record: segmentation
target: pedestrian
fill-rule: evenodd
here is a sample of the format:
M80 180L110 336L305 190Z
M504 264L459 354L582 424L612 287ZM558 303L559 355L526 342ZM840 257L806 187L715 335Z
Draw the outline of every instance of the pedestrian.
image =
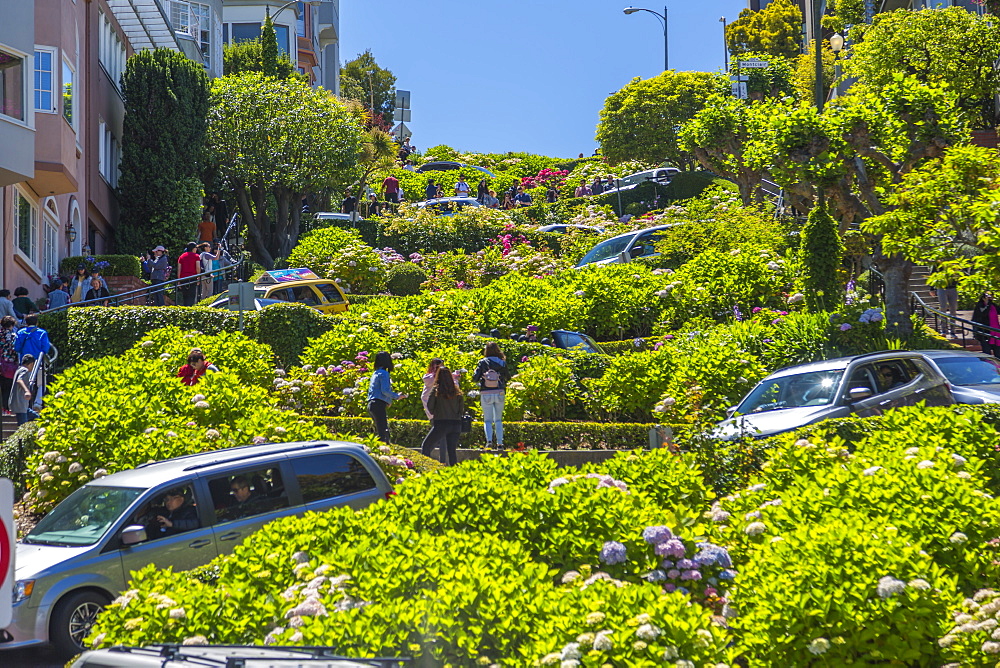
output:
M84 296L89 288L89 277L87 273L86 266L81 262L77 266L70 283L70 298L72 303L78 303L84 300Z
M604 193L614 189L618 188L617 179L614 175L609 174L604 188Z
M424 388L421 394L421 400L425 413L429 420L433 420L433 416L428 407L427 402L436 382L437 372L444 364L442 358L432 358L429 363L426 372L422 377Z
M520 207L532 206L532 197L525 191L523 186L517 186L517 193L513 199L515 206Z
M480 399L483 416L487 447L493 447L494 442L498 448L503 448L503 435L502 416L505 400L505 391L509 377L509 372L505 360L505 356L496 342L490 342L485 346L483 358L478 362L472 379L480 384Z
M225 289L225 274L222 269L223 259L221 244L215 243L213 247L215 258L212 262L213 294L221 294Z
M166 281L170 268L170 263L166 256L166 250L164 246L158 245L152 251L153 256L149 262L150 280L153 291L153 304L156 306L164 306L164 290L158 287Z
M595 176L594 180L591 185L589 189L592 195L601 195L604 191L604 187L601 180L600 176Z
M84 302L98 302L89 305L98 305L106 307L110 305L110 293L108 289L103 286L99 278L95 278L91 280L91 287L86 294Z
M408 170L406 171L416 172L416 169L414 165L412 160L406 160L403 169Z
M20 366L16 369L10 393L8 399L9 410L16 416L18 426L33 420L39 417L35 409L39 408L38 403L32 404L32 398L33 394L30 385L30 377L35 365L36 359L33 355L27 354L22 357Z
M381 205L379 202L375 193L371 193L368 197L367 208L368 214L367 212L368 217L378 217L381 213ZM398 199L398 190L395 194Z
M357 208L357 198L352 193L349 188L344 191L344 198L341 205L341 212L345 214L353 214Z
M0 320L0 397L2 397L2 405L3 415L11 415L9 401L14 378L18 365L18 356L15 350L16 331L17 321L15 317L6 314Z
M936 291L939 306L939 310L943 313L950 315L953 318L957 318L958 291L956 281L951 280L946 283L945 287L936 288L932 287L932 297ZM955 320L943 318L939 324L941 335L947 335L954 336L955 332L954 328Z
M96 279L100 281L101 285L105 290L109 290L109 286L108 286L106 281L101 275L100 269L96 266L90 270L90 279L86 282L86 286L89 290L92 281Z
M483 206L489 208L497 208L499 205L499 201L494 190L489 190L484 198L482 202Z
M31 355L36 364L44 361L44 356L50 352L52 347L46 330L38 326L38 316L36 312L25 317L24 322L25 326L16 333L14 344L16 354L23 364L24 357ZM43 367L37 375L35 401L39 406L44 395L46 375Z
M439 458L442 463L450 465L457 465L457 448L461 435L462 420L464 413L464 399L455 382L452 373L447 367L442 365L438 368L434 385L426 403L432 417L432 428L422 442L421 451L425 456L429 456L438 442L442 442Z
M973 309L971 320L982 327L974 327L973 335L980 344L983 352L1000 358L1000 330L1000 310L993 300L992 292L987 291L983 293ZM984 329L989 326L992 330Z
M557 191L553 188L549 188L546 193L546 202L552 204L550 203L555 203L558 199L558 195Z
M587 184L585 180L582 180L579 186L575 189L574 196L577 197L583 197L591 195L591 191Z
M213 295L213 262L218 261L221 256L221 250L218 250L214 253L210 252L212 247L210 243L202 242L197 248L200 260L200 270L202 274L199 281L200 289L199 299L205 299Z
M198 225L198 238L199 242L203 242L212 243L216 237L217 229L216 222L213 221L212 214L206 211L202 216L202 220Z
M477 186L477 195L476 199L480 204L484 204L484 199L488 196L489 190L487 180L484 178L480 180Z
M190 386L196 385L207 371L219 372L219 368L207 362L204 352L199 348L192 348L187 357L187 363L179 368L176 376L181 378L183 384Z
M390 374L395 367L390 353L382 351L375 356L374 365L375 369L370 380L367 398L368 411L373 421L376 436L387 445L390 441L390 435L387 414L387 408L394 400L405 399L408 395L393 392Z
M397 205L399 201L399 180L390 173L383 181L383 189L386 201Z
M66 282L62 279L57 277L51 281L50 287L49 298L47 308L50 310L65 307L70 303L70 297L64 288Z
M511 194L508 190L505 194L501 209L510 210L514 208L515 204Z
M469 184L465 181L463 177L460 175L458 180L454 187L455 196L462 197L468 197L470 192L470 188Z
M433 178L430 178L425 188L425 199L429 199L428 200L436 198L437 194L438 188Z
M28 289L22 286L15 289L15 298L12 303L15 311L24 317L31 313L35 313L39 310L34 303L28 296Z
M184 253L179 256L177 264L178 271L177 275L180 280L181 306L191 306L195 304L198 285L196 276L199 272L201 258L196 252L196 246L195 242L189 242Z
M9 316L19 322L22 318L17 314L12 301L10 299L10 291L6 289L0 289L0 317Z

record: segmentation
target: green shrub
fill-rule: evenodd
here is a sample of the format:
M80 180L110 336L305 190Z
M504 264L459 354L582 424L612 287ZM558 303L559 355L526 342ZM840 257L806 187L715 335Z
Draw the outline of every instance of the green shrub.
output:
M386 286L390 293L394 295L404 296L420 294L421 289L421 284L427 280L427 275L418 265L411 263L404 263L393 266L389 269L387 279Z
M585 400L591 413L613 419L635 419L643 421L652 421L655 398L661 397L667 389L671 380L672 352L666 348L659 350L638 352L613 358L601 378L584 379L583 384L587 392Z
M25 490L25 481L26 463L28 459L36 450L36 432L39 426L34 420L22 425L7 439L0 443L0 478L7 478L13 482L15 490L15 496L19 497Z
M71 276L75 274L77 268L81 263L91 270L97 267L104 276L133 276L137 278L141 276L141 265L138 257L131 255L91 255L87 256L69 256L60 261L60 276Z
M837 223L824 206L816 206L809 212L808 221L802 231L802 243L800 254L804 271L803 282L807 307L812 311L832 311L838 309L842 301L842 289L838 274L844 256L844 246L839 234Z
M38 325L47 331L50 342L59 351L59 356L56 362L56 368L63 368L73 363L74 357L69 341L68 324L70 313L73 309L64 309L57 311L40 313Z
M981 589L972 596L952 605L948 615L950 622L944 626L943 635L938 641L939 646L943 648L943 660L951 665L980 668L994 668L997 662L996 656L1000 651L995 636L1000 635L997 631L996 613L1000 608L1000 593L992 589Z
M363 241L356 231L331 227L318 229L303 235L289 256L288 263L290 267L307 267L322 277L338 281L346 291L367 294L380 292L385 286L387 266L376 252Z
M312 340L321 336L337 323L339 316L327 316L314 309L303 304L288 303L271 305L256 313L254 318L248 321L245 330L247 336L269 347L273 350L281 366L289 368L299 363L302 354Z
M507 385L505 415L516 421L525 419L534 420L560 420L565 417L567 406L578 401L579 391L570 361L556 356L537 355L519 366L518 370Z

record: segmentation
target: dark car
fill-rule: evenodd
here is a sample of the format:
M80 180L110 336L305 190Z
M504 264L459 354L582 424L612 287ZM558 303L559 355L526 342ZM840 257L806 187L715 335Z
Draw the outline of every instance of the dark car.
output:
M731 417L719 423L713 433L714 438L732 440L745 436L765 437L796 429L822 420L851 416L867 417L881 414L888 409L912 405L923 402L930 406L951 405L955 402L947 380L927 358L916 352L888 351L823 361L781 369L765 378L736 406L729 410Z
M986 353L961 350L926 350L920 352L931 361L946 378L951 385L951 391L957 403L966 404L1000 403L1000 360Z
M539 227L536 231L543 232L561 233L563 234L576 231L588 233L602 233L603 229L598 227L574 224L553 224Z

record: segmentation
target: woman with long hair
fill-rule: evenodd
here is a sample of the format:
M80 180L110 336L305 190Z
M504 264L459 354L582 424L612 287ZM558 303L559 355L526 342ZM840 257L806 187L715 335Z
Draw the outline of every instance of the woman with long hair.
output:
M433 388L428 398L427 406L432 416L432 427L422 443L421 452L428 457L437 443L442 442L440 457L442 463L450 465L457 464L457 448L461 434L461 422L464 412L464 403L463 396L456 385L451 372L447 367L442 366L438 368Z
M367 398L368 404L368 411L373 421L375 432L378 438L388 445L390 441L390 435L387 414L387 408L395 400L406 398L406 394L395 393L392 388L390 373L395 367L390 353L386 351L381 351L375 355L374 365L375 369L370 380Z
M434 388L438 370L445 364L441 358L432 358L429 363L426 372L423 376L424 388L421 394L421 399L424 410L429 420L433 420L433 416L428 407L428 399Z
M980 344L984 353L1000 356L1000 332L992 331L1000 327L1000 312L997 305L993 300L992 292L987 291L983 293L973 310L971 321L984 327L974 327L974 336ZM984 329L988 327L993 329Z
M493 447L494 442L498 448L503 448L503 433L502 416L505 400L505 389L510 376L505 360L505 356L496 342L490 342L485 346L483 359L479 360L472 378L480 385L480 399L482 410L487 447Z

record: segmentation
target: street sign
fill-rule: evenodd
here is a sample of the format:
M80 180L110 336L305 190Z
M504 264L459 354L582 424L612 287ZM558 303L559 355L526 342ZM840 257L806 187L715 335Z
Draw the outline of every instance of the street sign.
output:
M749 75L731 75L729 78L730 81L735 82L749 82Z
M769 62L758 58L753 58L738 62L738 69L748 69L767 68L770 64Z
M13 590L15 582L14 575L14 565L16 529L13 518L14 488L10 479L0 478L0 630L8 627L12 621L12 608Z
M391 133L394 137L398 138L400 141L404 141L409 138L412 137L412 133L408 127L401 121L399 124L394 127Z
M394 121L402 123L411 121L410 97L410 91L400 90L396 89L396 93L394 117Z
M747 82L732 82L732 95L739 99L748 99Z

